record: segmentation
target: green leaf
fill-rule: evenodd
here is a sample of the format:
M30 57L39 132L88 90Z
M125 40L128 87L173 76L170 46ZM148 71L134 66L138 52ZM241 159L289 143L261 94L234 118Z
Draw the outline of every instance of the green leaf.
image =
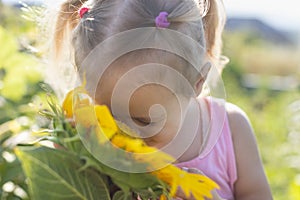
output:
M130 152L127 152L121 149L115 148L111 143L100 144L94 129L90 129L88 130L82 126L78 125L77 128L78 133L80 136L82 141L86 148L93 157L85 156L81 156L85 161L86 166L91 166L94 168L98 169L104 174L110 176L111 180L115 184L124 192L125 196L124 199L131 192L137 193L142 190L145 194L151 197L155 197L158 195L147 189L151 188L156 188L161 187L157 193L160 194L168 187L167 184L158 179L155 175L145 172L148 169L149 163L145 163L137 161ZM136 173L140 171L145 173Z
M88 200L110 200L109 190L108 189L104 177L94 170L90 168L87 168L83 170L79 170L83 165L82 161L77 157L67 152L59 150L47 148L48 147L19 147L16 152L22 163L25 173L29 180L29 186L32 197L32 199L41 200L39 199L48 200L75 200L79 199Z
M4 161L0 162L0 184L2 185L7 182L10 181L16 182L19 180L23 179L23 174L22 169L20 164L17 160L11 163Z
M126 195L123 191L119 191L115 193L112 200L132 200L132 195L130 194Z

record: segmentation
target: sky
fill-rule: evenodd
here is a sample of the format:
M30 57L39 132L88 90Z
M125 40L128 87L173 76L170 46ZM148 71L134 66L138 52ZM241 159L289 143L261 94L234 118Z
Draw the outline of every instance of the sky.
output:
M276 27L285 29L290 30L296 30L300 31L300 0L286 0L282 1L276 0L223 0L226 10L227 16L231 16L254 17L263 19L265 21Z
M257 18L261 19L275 27L281 29L291 30L295 30L300 31L300 0L286 0L282 1L276 0L223 0L226 10L226 12L229 17L233 16ZM52 3L62 0L31 0L32 1L47 1ZM4 2L17 2L20 0L1 0ZM30 0L22 0L26 2Z

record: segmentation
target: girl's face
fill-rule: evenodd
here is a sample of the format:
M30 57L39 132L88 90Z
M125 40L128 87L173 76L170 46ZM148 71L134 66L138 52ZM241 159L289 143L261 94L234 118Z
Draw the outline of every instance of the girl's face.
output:
M142 139L149 145L160 148L169 143L178 132L179 131L182 117L188 103L188 99L186 98L176 96L172 91L162 85L151 83L142 85L132 92L129 98L125 95L118 95L116 98L113 93L118 82L126 72L132 68L109 68L102 77L98 85L96 97L97 103L107 105L116 119L124 123L137 132ZM129 81L134 84L134 79Z
M181 115L181 106L175 95L165 87L159 85L153 84L146 85L139 88L132 94L128 101L126 97L122 97L115 99L112 104L112 88L113 82L106 82L105 87L100 86L99 90L103 91L97 97L99 104L105 104L111 109L113 114L116 119L126 124L140 135L140 137L144 139L147 144L159 148L170 142L175 134L177 133L180 127Z
M199 124L199 107L194 98L180 95L186 87L200 93L204 78L199 79L193 87L188 81L184 82L179 81L178 77L170 75L170 71L163 71L163 73L158 73L154 70L149 72L149 68L157 66L151 56L147 56L142 59L135 59L134 62L127 62L121 59L117 61L107 68L97 85L96 95L95 98L97 103L107 105L110 109L115 119L124 123L136 132L148 145L156 147L176 157L186 150L196 136ZM167 55L169 59L161 62L163 65L172 66L172 70L184 67L183 62L176 62L178 58ZM140 67L148 70L128 76L133 70L135 72ZM160 84L154 80L167 80L167 84ZM202 67L208 71L209 67ZM172 89L168 88L168 83ZM179 87L180 90L176 91Z

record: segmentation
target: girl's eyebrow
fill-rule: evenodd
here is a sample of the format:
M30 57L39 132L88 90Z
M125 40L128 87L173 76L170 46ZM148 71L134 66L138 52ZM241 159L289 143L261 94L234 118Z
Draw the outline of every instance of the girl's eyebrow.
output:
M148 117L130 117L135 120L149 121L152 119Z
M145 122L151 121L151 118L149 117L135 116L131 116L132 119L136 120L147 121ZM160 116L153 117L154 121L159 121L164 119L164 115Z

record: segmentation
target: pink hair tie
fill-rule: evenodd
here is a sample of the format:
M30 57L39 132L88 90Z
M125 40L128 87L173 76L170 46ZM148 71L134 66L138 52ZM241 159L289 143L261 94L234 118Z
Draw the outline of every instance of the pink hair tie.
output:
M81 19L82 18L83 18L86 13L91 9L87 7L81 7L78 12Z
M155 22L157 27L162 28L168 28L170 26L170 22L168 22L168 15L170 15L166 12L160 12L160 14L156 17Z

